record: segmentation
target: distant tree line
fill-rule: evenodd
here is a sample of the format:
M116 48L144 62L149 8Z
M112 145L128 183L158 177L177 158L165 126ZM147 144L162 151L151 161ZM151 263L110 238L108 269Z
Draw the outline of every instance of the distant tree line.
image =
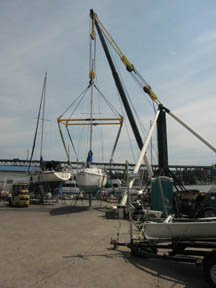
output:
M191 185L203 183L208 183L213 181L213 177L211 175L210 170L200 169L202 168L197 168L195 169L184 169L181 171L177 170L175 173L176 176L181 183L185 185Z
M208 170L201 168L190 169L184 168L186 169L172 171L179 183L186 185L193 185L202 183L202 184L206 183L210 183L213 182L213 176L211 176L210 170ZM111 174L111 178L114 179L125 179L126 181L126 174L123 172L119 171L119 172L116 171ZM148 174L146 170L142 171L142 178L144 183L146 183L148 180Z

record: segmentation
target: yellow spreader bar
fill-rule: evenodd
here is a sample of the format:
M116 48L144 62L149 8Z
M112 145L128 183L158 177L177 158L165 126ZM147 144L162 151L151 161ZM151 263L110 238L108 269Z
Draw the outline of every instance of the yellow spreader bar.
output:
M60 123L61 123L66 126L71 125L90 125L91 123L90 124L91 120L93 125L121 125L123 121L123 117L119 117L121 118L92 118L94 119L88 118L72 118L74 119L68 118L57 118L57 122ZM107 121L109 123L104 123L103 121ZM86 123L79 123L81 122L88 122ZM115 122L109 122L111 121L117 121Z

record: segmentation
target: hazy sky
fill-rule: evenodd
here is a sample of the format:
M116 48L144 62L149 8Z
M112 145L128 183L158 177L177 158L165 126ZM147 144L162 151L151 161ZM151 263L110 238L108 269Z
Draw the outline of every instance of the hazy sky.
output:
M156 93L162 103L214 145L216 145L216 114L216 0L139 0L132 1L96 0L89 1L79 0L1 0L0 5L0 65L0 159L18 158L25 159L31 150L45 71L48 73L45 131L44 158L51 160L67 160L59 134L56 119L88 85L89 55L89 34L90 28L89 11L92 7L121 49ZM210 165L216 162L215 153L198 140L167 115L169 164L187 164ZM113 50L115 61L133 104L144 126L148 131L150 121L153 117L152 105L116 56ZM122 114L121 108L112 76L99 40L97 38L96 83L99 88L118 110ZM133 161L130 145L125 125L114 159L117 162ZM108 129L103 135L104 147L104 161L108 161L116 133L112 134L113 129ZM138 150L131 132L129 131L136 158ZM73 133L74 141L82 147L76 139L79 133ZM76 160L71 148L71 160ZM94 150L95 158L101 152ZM37 152L33 159L39 159ZM155 134L152 143L156 144Z

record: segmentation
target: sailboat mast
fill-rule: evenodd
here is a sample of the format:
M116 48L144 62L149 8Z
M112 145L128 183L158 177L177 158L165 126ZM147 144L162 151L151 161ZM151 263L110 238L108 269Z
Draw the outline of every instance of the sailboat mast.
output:
M43 139L44 129L44 125L45 109L45 101L46 89L47 73L46 71L43 85L42 93L42 97L43 101L42 105L43 107L42 114L42 118L41 133L41 139L40 154L40 160L44 159L42 158L43 152Z

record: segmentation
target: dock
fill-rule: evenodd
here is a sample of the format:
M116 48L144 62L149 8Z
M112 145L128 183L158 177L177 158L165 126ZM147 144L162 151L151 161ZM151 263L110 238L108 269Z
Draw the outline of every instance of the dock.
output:
M129 237L129 226L127 220L105 219L104 207L102 201L92 201L92 209L88 209L88 200L83 200L75 206L68 205L71 203L55 203L51 205L32 205L27 208L12 208L0 201L0 229L1 233L0 242L0 288L55 288L76 288L109 288L113 287L124 288L138 288L143 287L148 288L178 288L182 287L193 288L207 288L208 286L204 280L201 268L194 265L154 259L150 259L132 256L126 247L121 247L117 250L111 250L110 239L115 238L120 228L120 239L126 241Z

